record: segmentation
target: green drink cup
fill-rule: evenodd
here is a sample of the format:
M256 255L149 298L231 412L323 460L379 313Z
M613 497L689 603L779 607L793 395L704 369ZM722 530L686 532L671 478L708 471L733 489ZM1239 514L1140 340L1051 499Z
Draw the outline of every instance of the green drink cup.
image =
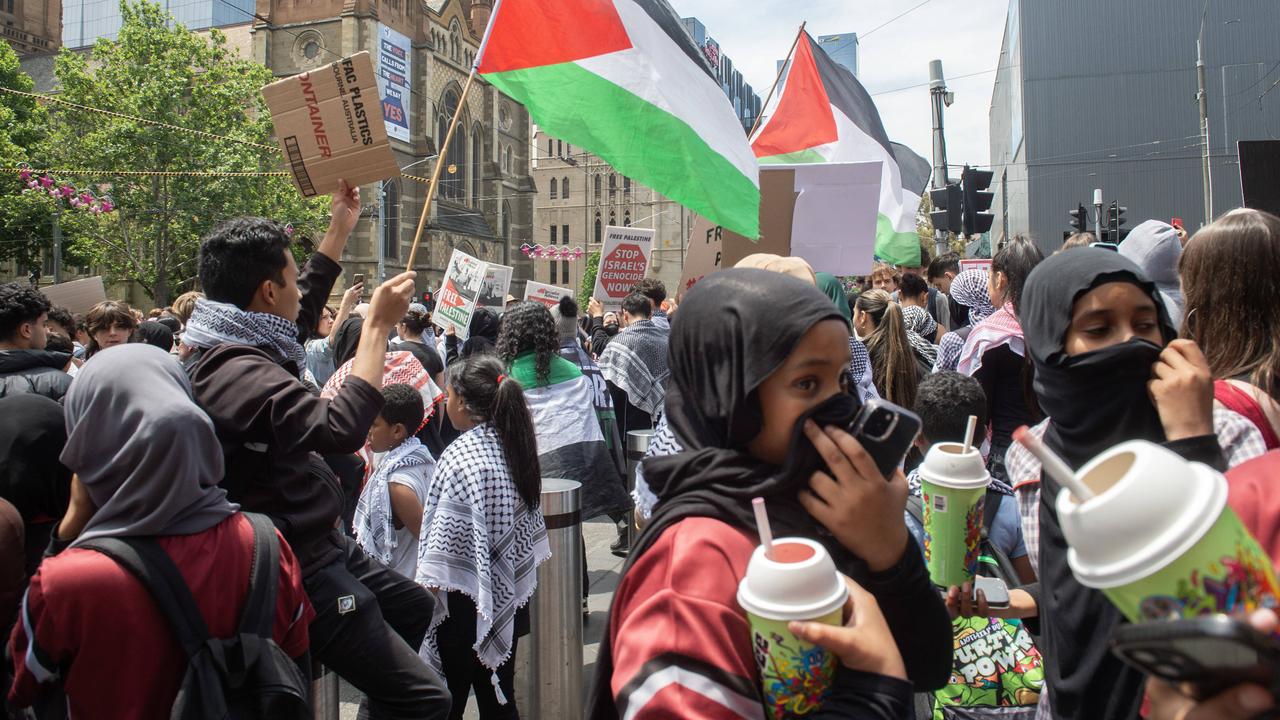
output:
M924 552L930 577L936 585L943 587L958 586L973 579L977 568L986 491L990 478L979 449L958 443L938 443L931 448L919 470L922 488L924 539Z
M827 552L819 543L803 538L780 538L774 541L772 557L766 557L763 545L755 550L738 590L737 601L747 613L752 635L752 647L761 681L761 692L767 714L774 720L805 715L819 708L829 693L838 662L837 658L822 648L797 638L787 628L789 621L805 621L841 625L848 589Z
M1121 444L1093 460L1076 475L1095 495L1081 503L1067 488L1058 495L1056 509L1069 547L1067 560L1076 578L1085 586L1101 590L1131 622L1141 622L1195 617L1210 614L1246 615L1259 608L1277 607L1280 591L1271 560L1227 505L1227 482L1223 476L1207 466L1187 461L1165 448L1141 440Z

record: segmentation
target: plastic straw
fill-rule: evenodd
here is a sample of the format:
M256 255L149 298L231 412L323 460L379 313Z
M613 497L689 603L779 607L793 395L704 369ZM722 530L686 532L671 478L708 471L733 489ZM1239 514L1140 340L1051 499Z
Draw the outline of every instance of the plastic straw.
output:
M764 499L760 497L752 499L752 503L759 535L762 543L765 549L765 557L771 560L774 560L773 543L773 538L766 510Z
M963 450L966 455L971 450L976 429L977 421L977 416L973 415L969 415L968 420Z
M1031 434L1026 426L1017 429L1013 434L1013 439L1023 445L1041 462L1043 470L1064 486L1068 488L1079 502L1093 498L1095 494L1082 482L1065 462L1039 439Z

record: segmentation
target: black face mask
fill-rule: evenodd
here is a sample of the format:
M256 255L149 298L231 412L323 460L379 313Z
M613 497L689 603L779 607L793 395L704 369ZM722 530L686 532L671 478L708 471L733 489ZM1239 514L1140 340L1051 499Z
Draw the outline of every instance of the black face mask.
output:
M620 329L619 325L613 324L607 324L603 326L605 331L609 336L613 336L618 333Z
M809 480L816 471L830 471L825 462L804 431L805 422L810 419L821 428L833 426L845 429L849 428L861 408L860 400L848 391L841 391L809 410L798 419L794 428L786 460L781 470L787 488L797 492L807 486Z

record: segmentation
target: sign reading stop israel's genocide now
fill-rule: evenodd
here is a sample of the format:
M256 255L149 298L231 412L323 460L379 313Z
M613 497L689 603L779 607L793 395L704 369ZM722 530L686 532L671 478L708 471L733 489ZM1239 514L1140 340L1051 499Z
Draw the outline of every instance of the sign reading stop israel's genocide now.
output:
M607 226L605 232L595 287L593 296L602 303L606 310L618 310L633 286L645 277L652 248L655 231L651 229Z

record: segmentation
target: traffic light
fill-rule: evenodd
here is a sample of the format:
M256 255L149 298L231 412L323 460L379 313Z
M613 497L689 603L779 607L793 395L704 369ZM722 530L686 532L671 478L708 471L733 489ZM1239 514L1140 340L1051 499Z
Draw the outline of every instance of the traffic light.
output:
M422 297L422 304L427 308L428 312L434 311L434 299L432 291L427 290L422 292L421 299Z
M929 214L935 231L958 233L962 231L962 194L959 186L952 183L943 188L930 190L930 197L934 210Z
M966 238L990 231L995 216L989 212L994 199L994 193L987 190L994 177L993 171L973 169L967 166L963 170L961 182L963 193L963 230Z
M1126 224L1125 214L1128 207L1119 206L1117 202L1111 202L1108 213L1108 228L1113 239L1112 242L1118 243L1123 241L1131 231L1123 226Z
M1070 211L1069 214L1072 219L1070 224L1074 231L1078 233L1087 232L1088 213L1083 205L1078 205L1077 209Z

